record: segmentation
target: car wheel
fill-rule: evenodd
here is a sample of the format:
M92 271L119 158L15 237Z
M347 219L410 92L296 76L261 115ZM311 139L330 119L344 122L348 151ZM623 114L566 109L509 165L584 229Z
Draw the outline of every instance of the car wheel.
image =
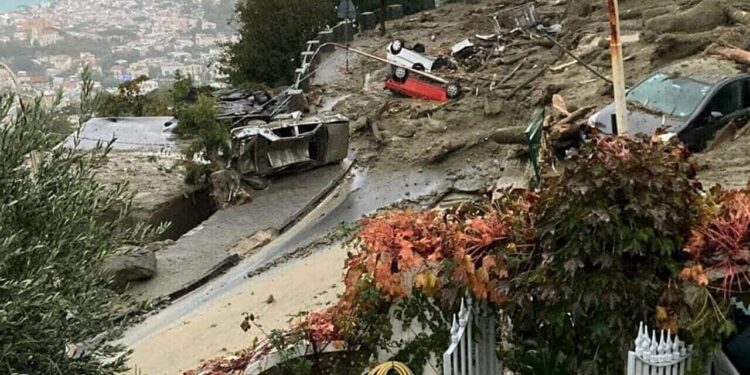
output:
M426 52L426 48L423 44L419 43L418 43L414 45L413 50L414 51L418 53L424 53Z
M401 82L405 81L408 75L408 71L406 68L402 67L396 67L394 70L393 74L394 78L398 81Z
M418 63L413 65L412 69L420 71L425 71L425 67L420 63Z
M451 82L446 85L446 94L449 99L453 99L457 98L460 94L461 92L460 87L457 83Z
M396 39L391 42L390 49L391 53L395 54L396 55L400 53L404 46L404 41L401 39Z

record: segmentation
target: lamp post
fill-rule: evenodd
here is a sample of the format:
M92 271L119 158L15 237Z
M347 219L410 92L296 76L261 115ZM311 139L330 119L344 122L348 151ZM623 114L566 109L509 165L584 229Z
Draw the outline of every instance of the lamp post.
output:
M623 60L622 45L620 35L618 0L608 0L609 14L609 20L611 32L610 41L610 47L612 62L612 78L615 101L615 119L614 127L618 135L628 134L628 122L627 105L625 93L624 65Z

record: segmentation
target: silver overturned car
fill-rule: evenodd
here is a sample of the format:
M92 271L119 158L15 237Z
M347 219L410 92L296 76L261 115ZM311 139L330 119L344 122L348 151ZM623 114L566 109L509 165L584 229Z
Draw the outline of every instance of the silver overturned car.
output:
M282 119L267 123L262 121L252 122L246 126L236 128L231 131L232 167L243 175L266 176L291 171L296 171L339 162L347 157L349 144L349 120L341 115L324 115L315 117Z

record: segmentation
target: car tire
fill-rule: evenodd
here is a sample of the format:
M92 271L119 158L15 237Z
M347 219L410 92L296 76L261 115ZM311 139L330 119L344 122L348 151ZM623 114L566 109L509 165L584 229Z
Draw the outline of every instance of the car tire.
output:
M402 67L395 67L393 71L393 77L396 81L400 82L404 82L408 76L408 71L406 68Z
M417 63L413 65L412 69L420 71L425 71L425 67L420 63Z
M404 40L400 39L396 39L391 42L390 46L390 50L394 55L398 55L404 47Z
M461 89L459 84L454 82L451 82L447 84L445 88L446 92L446 96L450 99L454 99L458 97L461 93Z
M422 54L426 52L426 48L423 44L419 43L416 43L412 49L414 51Z

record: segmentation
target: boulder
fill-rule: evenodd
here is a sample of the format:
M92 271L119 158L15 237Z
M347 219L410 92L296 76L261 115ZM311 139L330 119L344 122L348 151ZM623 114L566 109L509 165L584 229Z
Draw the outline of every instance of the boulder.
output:
M143 248L132 246L123 246L115 251L116 255L112 255L105 258L103 262L103 270L112 277L112 286L118 290L122 290L131 282L145 280L149 279L155 275L157 270L157 260L153 251Z

